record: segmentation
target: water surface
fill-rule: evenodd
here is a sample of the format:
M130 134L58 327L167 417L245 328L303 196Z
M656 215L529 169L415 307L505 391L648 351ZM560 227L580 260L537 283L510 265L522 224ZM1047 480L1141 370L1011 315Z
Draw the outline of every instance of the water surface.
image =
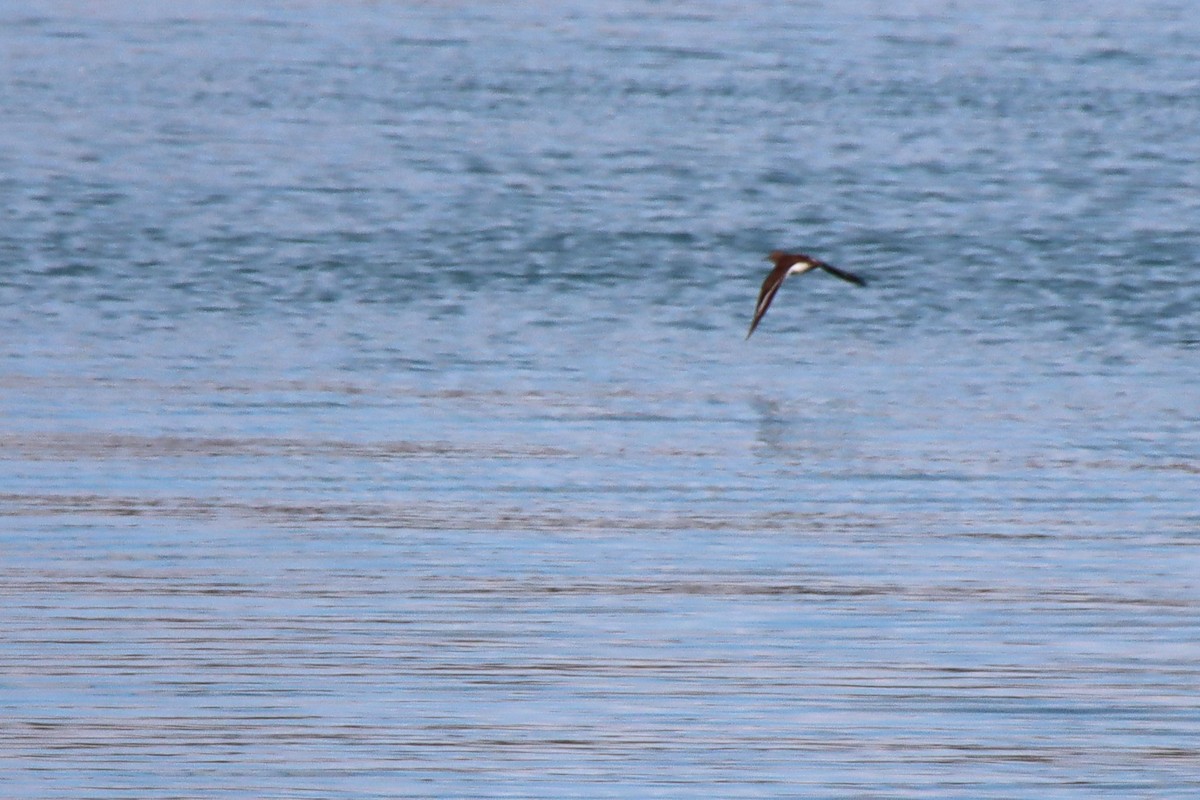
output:
M514 8L482 3L210 3L151 9L125 4L0 4L0 197L0 661L0 760L12 797L752 797L1193 798L1200 789L1200 404L1199 219L1200 33L1183 4L1076 3L1019 11L930 2L909 14L872 3L586 3ZM743 339L769 249L806 248L869 279L864 290L815 274L788 283L752 340Z

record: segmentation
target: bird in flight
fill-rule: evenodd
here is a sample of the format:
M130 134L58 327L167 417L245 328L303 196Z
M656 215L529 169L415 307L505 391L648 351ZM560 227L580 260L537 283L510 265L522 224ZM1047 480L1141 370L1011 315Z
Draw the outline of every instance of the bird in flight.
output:
M858 276L832 266L808 255L773 250L765 259L773 262L775 266L767 276L762 285L751 324L746 339L750 338L769 307L784 281L789 275L798 275L819 268L841 279L859 286L865 286L866 282Z

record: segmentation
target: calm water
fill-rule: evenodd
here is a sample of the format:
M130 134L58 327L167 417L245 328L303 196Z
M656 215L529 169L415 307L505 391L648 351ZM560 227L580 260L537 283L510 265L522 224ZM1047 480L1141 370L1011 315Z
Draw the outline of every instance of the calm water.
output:
M203 798L527 797L1196 798L1200 791L1200 27L1191 3L1065 2L1012 11L934 0L906 13L879 2L713 3L134 3L0 2L0 764L6 798ZM863 290L818 274L788 282L753 340L743 340L770 248L808 249L870 280Z

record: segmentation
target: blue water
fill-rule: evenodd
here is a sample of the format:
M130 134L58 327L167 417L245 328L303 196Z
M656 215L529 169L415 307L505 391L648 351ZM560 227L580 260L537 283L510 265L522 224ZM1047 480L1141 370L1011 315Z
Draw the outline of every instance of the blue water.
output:
M1197 798L1200 788L1200 27L1186 2L1068 2L1017 8L935 0L904 11L879 3L216 3L0 3L0 769L6 798L530 797ZM770 249L804 249L869 280L863 290L819 273L788 280L753 339L744 340Z

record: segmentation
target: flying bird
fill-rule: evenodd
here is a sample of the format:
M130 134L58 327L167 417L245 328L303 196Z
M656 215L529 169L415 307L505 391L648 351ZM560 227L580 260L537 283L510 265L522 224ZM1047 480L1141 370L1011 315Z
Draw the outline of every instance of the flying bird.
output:
M859 286L865 286L866 282L858 276L832 266L808 255L773 250L765 259L773 262L775 266L767 276L762 285L751 324L746 339L750 338L769 307L787 276L802 274L819 268L841 279Z

